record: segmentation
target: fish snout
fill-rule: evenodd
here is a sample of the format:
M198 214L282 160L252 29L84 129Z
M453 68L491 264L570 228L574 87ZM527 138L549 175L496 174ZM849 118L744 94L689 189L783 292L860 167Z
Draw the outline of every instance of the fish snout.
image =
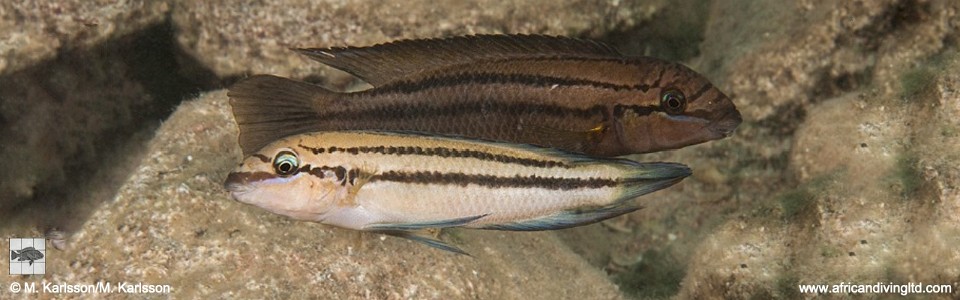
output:
M710 127L713 132L723 137L728 137L732 135L735 131L738 126L742 123L742 116L738 110L733 109L716 121L712 123Z
M227 177L224 183L225 189L234 195L241 194L248 192L251 188L247 182L247 178L246 173L236 172L231 172Z

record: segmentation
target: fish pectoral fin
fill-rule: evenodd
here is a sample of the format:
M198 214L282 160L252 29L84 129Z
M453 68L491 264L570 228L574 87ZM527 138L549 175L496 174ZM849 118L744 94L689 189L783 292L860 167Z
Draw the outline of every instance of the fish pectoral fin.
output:
M455 246L446 243L436 238L429 236L431 234L423 230L417 231L395 230L375 230L374 232L393 236L407 239L427 245L434 248L451 252L462 255L471 256L470 254Z
M462 226L489 215L490 214L482 214L484 215L471 216L462 218L434 221L407 223L383 223L371 224L364 227L363 230L372 231L402 231L417 230L431 228L442 228Z
M587 130L568 130L536 125L527 125L525 130L535 135L538 140L542 141L549 146L565 149L569 149L578 152L583 152L590 147L600 143L607 129L605 124L600 123L596 126Z
M530 219L508 223L486 225L478 229L520 231L537 231L563 229L594 223L635 211L642 208L632 203L622 203L618 204L598 207L591 207L562 211L558 213L538 218Z
M357 206L356 197L363 185L370 181L374 177L380 172L375 167L364 164L364 165L356 169L357 173L355 176L348 172L348 177L343 179L349 181L349 186L347 189L347 195L340 200L338 204L343 207L353 207Z

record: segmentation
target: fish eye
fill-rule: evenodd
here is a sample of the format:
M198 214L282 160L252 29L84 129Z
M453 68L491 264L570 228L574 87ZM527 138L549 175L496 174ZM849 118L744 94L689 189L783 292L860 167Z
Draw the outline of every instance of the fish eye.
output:
M661 108L669 114L679 114L685 111L687 102L682 92L673 88L662 93L661 98Z
M288 151L280 151L276 156L273 162L273 166L276 173L281 176L289 176L294 174L298 172L299 168L299 162L298 158L294 152Z

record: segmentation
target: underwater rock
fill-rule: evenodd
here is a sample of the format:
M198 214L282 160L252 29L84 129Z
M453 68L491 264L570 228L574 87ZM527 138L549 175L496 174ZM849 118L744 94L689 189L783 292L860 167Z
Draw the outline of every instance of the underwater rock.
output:
M232 200L222 186L225 176L242 159L236 138L237 132L224 91L217 91L184 103L159 129L142 162L113 200L102 204L85 225L71 239L65 251L48 252L47 275L42 279L54 282L94 282L98 280L170 284L176 298L368 298L385 299L408 298L461 298L504 299L529 298L618 299L622 296L604 274L573 253L550 232L528 233L468 230L448 232L444 238L470 252L474 257L452 254L402 239L340 229L309 222L297 222Z
M935 58L919 64L934 69L921 88L908 96L901 91L910 85L901 85L896 92L884 94L878 89L850 93L809 106L805 120L796 131L785 176L795 178L797 183L779 190L773 198L760 200L777 205L765 216L742 216L721 226L702 243L692 261L679 296L683 298L726 297L738 298L799 297L799 284L838 284L915 283L952 285L954 298L960 285L960 163L960 133L957 120L960 84L960 56L949 54L944 58ZM879 86L899 86L893 82L873 81ZM910 74L910 70L899 70L900 74Z
M27 0L23 1L0 1L0 75L7 74L56 56L58 52L90 47L106 40L141 30L150 25L163 22L169 10L169 6L166 1L124 1L102 0L91 1L85 0Z
M731 49L726 51L705 51L704 64L720 70L734 70L724 83L730 84L729 94L735 94L745 120L771 119L790 123L794 115L784 112L821 100L815 96L826 94L836 95L862 87L874 78L887 76L888 72L874 66L882 64L905 63L937 53L956 33L960 24L959 5L952 1L881 0L877 1L849 1L797 2L789 5L773 2L739 1L715 1L714 12L707 26L703 48ZM775 22L784 26L769 26ZM729 17L737 14L744 17Z
M109 39L93 47L58 52L55 58L0 76L0 160L4 161L0 166L0 218L11 221L0 225L0 232L8 229L37 227L40 232L55 228L69 232L84 221L94 203L111 198L137 161L136 157L159 124L184 97L193 97L205 85L192 78L188 79L179 72L185 63L175 56L170 26L157 25L122 37Z
M597 36L618 28L629 27L642 23L671 2L664 0L643 1L639 0L609 1L574 0L560 1L460 1L454 0L432 1L308 1L300 0L275 2L267 1L246 1L242 4L222 5L213 2L178 0L172 17L180 32L178 40L182 47L221 76L233 76L255 73L264 73L290 77L324 74L331 70L288 49L294 47L366 46L400 39L444 37L469 34L492 33L532 33L574 36Z

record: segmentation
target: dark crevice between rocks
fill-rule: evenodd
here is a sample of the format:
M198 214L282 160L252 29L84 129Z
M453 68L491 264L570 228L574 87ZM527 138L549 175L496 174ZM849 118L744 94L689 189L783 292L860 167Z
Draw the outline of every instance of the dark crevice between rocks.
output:
M687 61L701 54L699 47L704 38L704 33L711 1L705 0L680 0L665 7L648 20L636 25L609 32L598 38L616 48L622 53L633 56L650 56L672 61Z
M686 264L672 254L672 250L669 246L661 251L649 250L643 253L641 261L631 267L630 271L616 276L613 279L624 292L635 297L643 299L652 298L665 298L673 296L679 292L681 282L686 274Z
M223 81L177 47L172 24L169 20L129 35L112 39L91 48L63 50L52 60L0 77L0 158L16 163L1 168L0 181L8 183L0 187L0 219L9 220L0 225L18 232L36 229L43 232L54 229L68 233L77 230L102 202L113 198L117 190L135 169L155 129L182 101L193 98L200 93L221 87Z

